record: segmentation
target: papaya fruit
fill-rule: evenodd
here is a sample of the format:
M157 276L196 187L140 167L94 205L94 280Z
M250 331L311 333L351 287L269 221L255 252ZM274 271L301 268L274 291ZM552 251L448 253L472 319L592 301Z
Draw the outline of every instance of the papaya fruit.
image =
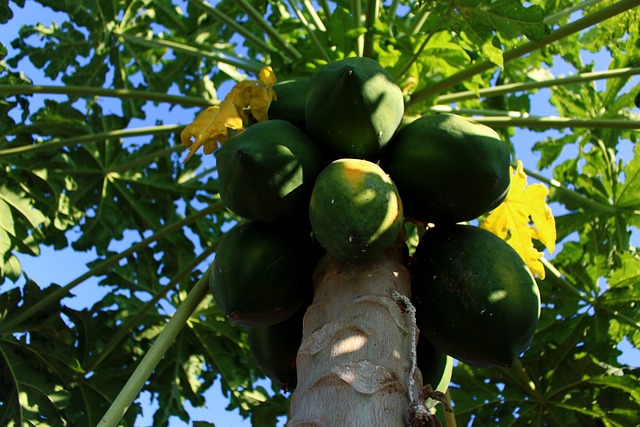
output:
M305 110L306 96L310 78L308 77L297 77L278 81L272 87L276 95L276 100L272 101L268 110L268 116L270 120L284 120L293 124L301 130L306 131L305 120Z
M441 351L473 367L508 367L530 346L538 323L540 312L540 296L536 281L520 256L504 241L489 231L470 225L444 225L427 230L419 243L411 263L412 283L412 296L416 311L417 325L430 342Z
M253 361L263 374L282 389L287 392L293 391L297 384L296 356L303 339L303 318L308 305L306 305L287 320L273 325L247 329L247 333L250 355Z
M219 190L222 201L231 211L247 219L271 222L282 222L305 218L311 191L315 180L325 163L319 150L305 133L289 122L282 120L268 120L253 125L228 140L216 153Z
M267 326L284 321L299 309L312 294L311 273L319 256L307 228L284 224L255 221L246 221L235 226L221 238L213 263L209 286L215 301L229 319L247 327Z
M433 223L453 223L471 220L495 208L505 199L510 183L510 153L508 145L491 128L463 117L452 114L438 114L419 118L399 130L382 155L381 164L395 182L403 198L406 216Z
M436 348L423 334L420 334L417 345L417 366L422 375L424 385L430 385L434 391L445 393L450 383L453 369L453 361L452 357Z
M389 177L377 164L361 159L338 159L329 164L319 175L314 185L309 206L309 217L313 233L320 245L336 258L345 263L361 263L372 259L381 253L395 242L402 228L403 220L403 212L402 203L396 187Z
M331 159L344 158L359 158L374 161L378 160L380 149L387 144L398 127L404 114L404 99L400 88L382 66L372 59L359 57L345 59L330 63L318 69L311 77L308 88L305 107L305 120L307 131L311 137Z

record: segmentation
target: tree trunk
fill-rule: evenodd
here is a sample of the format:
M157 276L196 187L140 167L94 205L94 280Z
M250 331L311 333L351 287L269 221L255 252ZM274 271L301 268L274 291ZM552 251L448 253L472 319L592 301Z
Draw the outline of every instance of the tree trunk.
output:
M412 361L415 357L414 347L417 335L412 307L405 304L410 296L410 278L405 263L406 257L404 248L396 247L370 262L356 265L344 264L327 255L319 263L314 273L315 297L305 316L303 339L297 358L298 384L292 397L289 427L312 426L338 427L343 426L365 426L404 427L409 424L410 406L419 399L423 379Z

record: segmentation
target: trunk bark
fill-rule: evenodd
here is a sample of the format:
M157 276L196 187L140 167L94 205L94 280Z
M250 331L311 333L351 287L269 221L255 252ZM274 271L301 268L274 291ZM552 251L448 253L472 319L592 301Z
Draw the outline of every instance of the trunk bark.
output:
M396 247L368 263L356 265L344 264L327 255L319 263L314 273L315 297L305 316L304 323L303 340L297 356L298 384L292 398L288 427L323 427L360 426L404 427L411 424L410 408L415 411L422 386L421 376L415 365L415 344L418 332L412 307L405 304L410 296L410 277L405 265L406 255L403 247Z

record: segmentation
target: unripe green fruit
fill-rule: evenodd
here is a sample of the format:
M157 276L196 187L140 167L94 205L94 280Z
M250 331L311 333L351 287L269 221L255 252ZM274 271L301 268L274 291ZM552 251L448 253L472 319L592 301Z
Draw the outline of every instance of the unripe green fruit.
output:
M304 132L292 124L283 120L268 120L251 126L241 133L228 140L216 153L216 157L219 176L219 189L222 200L231 211L247 219L271 222L284 222L305 218L310 195L313 184L324 163L321 153Z
M309 207L309 216L313 232L319 243L330 253L344 263L361 263L373 258L381 253L395 242L401 230L403 222L403 209L399 194L393 182L379 166L369 161L358 159L339 159L327 166L319 175L314 186Z
M399 130L388 145L381 162L382 166L395 182L403 198L406 216L434 223L453 223L471 220L495 208L505 199L510 183L510 154L508 145L491 128L463 117L451 114L436 114L418 119Z
M287 320L273 325L247 329L250 355L257 367L270 379L285 391L293 391L297 384L296 356L303 337L303 319L307 306L305 305L300 310Z
M427 231L418 245L411 268L412 276L412 296L416 310L418 327L434 346L449 355L474 367L510 367L517 357L529 347L538 323L540 312L540 296L536 281L520 256L504 241L490 232L474 226L462 225L437 226Z
M307 301L312 292L311 273L319 255L313 244L309 231L286 224L279 224L254 221L249 221L237 225L222 237L214 260L210 281L210 288L216 303L229 319L248 327L268 326L286 320Z
M331 159L344 158L358 158L377 161L381 148L386 145L401 122L404 112L404 99L401 90L386 71L375 61L369 58L355 57L330 63L319 69L313 74L309 83L306 102L305 115L306 128L312 138Z
M417 346L417 366L421 372L424 385L430 384L434 391L445 393L449 386L453 369L453 361L451 357L433 346L423 334L420 334Z
M269 120L273 120L278 119L287 121L295 125L302 130L306 130L305 119L305 106L308 87L310 79L307 77L297 77L279 81L274 84L272 88L276 95L277 99L271 102L268 112Z

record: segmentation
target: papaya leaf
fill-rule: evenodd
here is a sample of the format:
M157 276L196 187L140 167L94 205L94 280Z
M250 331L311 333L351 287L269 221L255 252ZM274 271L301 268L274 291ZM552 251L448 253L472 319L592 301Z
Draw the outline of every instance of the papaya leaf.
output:
M9 60L10 65L17 67L18 61L27 56L33 64L44 71L46 77L53 79L66 72L69 67L76 68L80 66L79 58L89 56L91 49L91 45L84 34L80 31L70 22L66 21L59 25L54 23L47 27L41 24L33 26L25 26L20 29L19 37L12 42L13 47L21 50L21 54ZM48 40L43 47L31 47L24 41L31 36L45 36Z
M168 426L170 416L178 416L183 422L188 422L190 418L184 404L188 402L195 407L202 407L205 402L202 393L212 384L212 374L205 369L203 357L197 350L191 337L181 332L150 378L148 389L157 395L160 407L155 413L153 419L153 426Z
M524 7L519 0L503 0L491 2L480 2L476 0L465 0L456 4L456 14L454 18L454 25L465 37L470 47L475 47L484 57L500 67L504 65L503 56L503 48L495 35L499 35L501 40L511 40L523 35L532 40L539 40L546 34L547 28L543 22L544 10L539 6Z
M110 371L95 371L88 375L83 368L82 363L86 355L100 351L101 338L113 333L113 323L108 320L109 314L102 312L95 317L86 310L80 312L67 308L63 309L67 318L63 320L61 308L54 307L18 326L19 333L6 333L14 331L4 331L0 338L0 370L2 374L0 392L3 410L0 419L0 425L83 425L96 425L98 421L129 376L133 366L131 352L125 352L126 358L120 357ZM57 286L50 286L42 290L33 281L28 281L22 289L16 287L0 295L0 319L4 321L48 296ZM125 418L125 426L131 426L140 408L135 404ZM92 325L77 330L76 323ZM130 367L123 370L123 363Z
M640 289L637 285L640 281L640 255L630 251L620 254L620 266L613 271L608 278L606 291L598 299L598 306L610 313L611 320L608 326L608 331L612 338L618 343L626 336L634 346L640 347L640 311Z
M35 231L42 225L43 225L46 220L41 211L34 209L28 198L24 198L24 193L15 191L3 185L0 188L0 200L1 200L12 208L13 212L17 212L20 222L26 222L31 229Z
M281 394L276 394L273 398L267 399L252 406L251 413L251 421L253 426L277 426L277 418L289 412L289 401L290 399ZM268 393L264 393L266 397Z
M633 288L635 284L640 283L640 255L634 253L626 252L622 254L621 266L612 273L608 283L610 287L624 287ZM640 297L640 289L637 289L636 293L637 293L636 297Z
M14 282L18 280L22 272L22 268L20 263L18 259L14 256L5 252L4 253L0 251L0 256L3 258L0 258L0 279L8 278Z
M332 44L340 52L349 52L354 51L356 37L350 34L354 28L354 20L349 10L339 5L333 12L330 20L328 20L327 30Z
M212 370L222 375L222 389L225 394L232 393L237 390L250 388L253 381L257 378L262 376L250 360L245 332L241 328L229 321L209 297L209 304L203 304L202 308L197 311L188 324L189 330L194 340L198 341L205 357Z
M522 2L518 0L501 0L491 2L491 4L485 8L479 8L475 9L476 16L480 19L489 23L500 35L510 39L515 38L523 34L530 40L538 40L545 36L547 30L543 22L544 16L544 10L539 5L534 5L527 7L523 6Z
M65 389L65 385L61 378L52 378L46 373L47 366L38 366L47 360L45 356L32 351L25 343L5 336L0 342L0 367L4 374L3 394L7 395L8 406L4 415L0 418L4 425L11 425L13 421L17 425L26 425L44 423L51 425L62 424L63 415L62 408L56 405L62 401L68 400L68 394Z
M0 187L0 278L7 277L13 281L17 280L21 273L20 263L13 252L20 252L35 256L39 254L38 242L43 238L43 230L49 221L37 207L33 199L23 189L6 186L15 178L15 171L8 171L8 174L0 172L0 177L6 180Z
M615 204L620 207L628 208L637 210L640 209L640 145L636 144L634 150L634 156L627 164L624 171L624 184L619 187L616 195Z
M9 6L9 0L3 0L1 1L0 2L0 24L3 24L7 22L12 18L13 18L13 13L10 7ZM24 0L20 2L15 2L18 4L22 3L20 7L24 6Z
M540 158L537 165L539 169L544 169L550 167L561 155L565 147L575 142L576 138L576 134L571 134L567 135L564 135L560 137L548 137L534 144L532 150L539 152Z
M543 280L545 276L545 271L540 259L543 255L534 247L533 239L538 239L551 253L555 250L556 233L555 222L552 212L545 200L550 191L542 184L535 184L527 185L527 177L523 169L522 161L518 161L515 173L511 170L511 181L509 191L504 202L493 211L481 222L480 227L488 230L507 241L523 259L532 272Z

